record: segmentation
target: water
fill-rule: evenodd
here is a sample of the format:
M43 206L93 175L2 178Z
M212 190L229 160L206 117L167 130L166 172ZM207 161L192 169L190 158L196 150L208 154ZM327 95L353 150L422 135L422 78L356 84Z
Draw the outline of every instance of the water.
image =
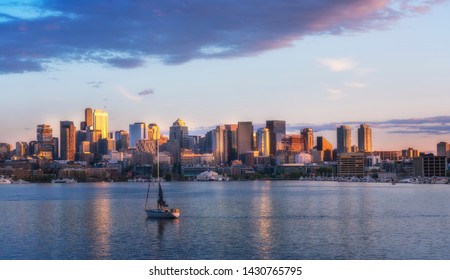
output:
M148 220L143 209L147 188L147 184L129 183L77 184L70 185L39 184L0 186L0 259L184 259L433 259L450 259L450 187L446 185L377 184L285 181L256 181L252 182L178 182L164 183L165 196L170 204L181 209L182 215L179 220ZM151 200L153 204L156 190L154 186Z

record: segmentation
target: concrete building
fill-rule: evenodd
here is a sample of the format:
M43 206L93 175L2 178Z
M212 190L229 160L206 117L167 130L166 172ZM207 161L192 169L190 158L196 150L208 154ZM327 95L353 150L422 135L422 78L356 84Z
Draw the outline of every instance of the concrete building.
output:
M441 142L437 144L437 156L449 156L450 146L447 142Z
M429 156L417 157L413 158L414 174L415 176L428 177L443 177L447 176L447 157L443 156L433 156Z
M337 157L337 175L345 177L365 177L365 153L357 152L359 153L339 153Z
M129 126L130 146L131 147L135 147L137 142L140 140L146 139L147 137L148 130L145 123L143 122L137 122L133 124L130 124Z
M332 144L324 137L321 136L317 137L317 150L319 151L323 151L323 161L330 162L328 161L333 161L333 148Z
M301 133L301 135L304 141L304 149L306 152L310 152L313 149L314 145L314 140L313 129L311 128L304 128Z
M238 122L237 137L237 147L238 155L239 157L244 154L248 152L253 151L253 126L252 122Z
M169 137L169 141L174 141L178 143L180 149L188 149L189 147L189 139L188 128L185 123L185 122L180 119L177 119L170 128Z
M73 161L75 160L76 150L76 129L73 122L71 121L60 121L60 150L61 156L59 157L63 160Z
M268 128L269 132L270 151L270 155L275 156L282 150L282 140L284 136L286 133L286 121L282 120L267 120L266 123L266 128Z
M270 133L268 128L261 128L257 130L256 137L256 145L260 156L264 156L266 157L270 156Z

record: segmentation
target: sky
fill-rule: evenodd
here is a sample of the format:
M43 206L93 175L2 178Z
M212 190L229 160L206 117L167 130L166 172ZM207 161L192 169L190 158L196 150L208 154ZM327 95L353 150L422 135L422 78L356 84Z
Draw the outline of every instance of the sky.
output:
M353 127L352 143L357 145L357 127L363 122L373 127L373 145L375 150L397 150L412 147L421 151L436 152L436 144L441 141L450 142L450 39L448 35L450 3L444 0L349 0L345 1L323 0L290 1L286 0L244 1L227 0L205 1L194 0L176 1L87 0L71 1L45 0L3 0L0 4L0 142L13 144L18 141L30 141L36 139L36 125L46 123L53 127L55 137L59 137L59 121L70 120L78 127L87 107L109 111L109 130L128 130L129 124L136 122L157 123L165 134L178 117L185 121L191 134L200 136L217 125L252 120L256 128L264 126L266 120L286 120L288 132L295 133L305 127L313 127L316 136L324 136L336 144L336 126L347 124Z

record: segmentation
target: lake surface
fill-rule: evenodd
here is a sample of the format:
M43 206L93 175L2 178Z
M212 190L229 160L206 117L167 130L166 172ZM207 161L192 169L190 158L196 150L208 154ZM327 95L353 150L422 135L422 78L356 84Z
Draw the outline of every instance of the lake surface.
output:
M310 259L450 259L450 185L433 185L348 183L284 181L252 181L248 182L170 182L163 184L166 198L170 205L182 209L181 218L177 220L152 220L147 218L144 209L147 187L146 183L50 184L0 185L0 259L119 259L124 260L147 259ZM155 205L156 187L151 186L150 201Z

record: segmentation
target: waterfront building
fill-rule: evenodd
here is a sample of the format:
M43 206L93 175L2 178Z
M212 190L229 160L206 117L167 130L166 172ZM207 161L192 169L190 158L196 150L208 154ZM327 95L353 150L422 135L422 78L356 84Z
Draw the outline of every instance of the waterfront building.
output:
M428 177L447 177L447 156L439 156L427 155L429 156L417 157L413 158L414 174L415 176Z
M270 154L270 155L275 156L276 156L278 152L282 150L282 140L284 136L286 133L286 121L282 120L267 120L266 123L266 128L268 128L269 132Z
M96 130L100 131L101 137L99 138L108 138L108 114L107 112L103 110L95 109L93 115L93 124L94 130ZM87 124L89 123L86 120Z
M237 137L237 144L238 156L241 157L241 155L245 154L245 153L253 151L253 126L252 122L246 121L248 122L238 122Z
M351 150L351 130L350 126L344 125L343 125L337 128L337 152L340 153L349 153Z
M323 161L327 162L332 161L333 161L333 147L331 143L324 137L322 136L318 136L317 139L317 150L319 151L323 151Z
M270 156L270 133L268 128L261 128L257 130L256 137L256 145L260 156L262 156L266 157Z
M311 128L304 128L301 133L304 143L304 149L306 152L310 152L313 149L314 145L314 140L313 129Z
M148 130L145 123L143 122L137 122L133 124L130 124L129 126L130 146L131 147L135 147L137 142L137 141L148 138L147 137L147 134Z
M366 124L361 124L359 129L358 127L358 150L362 152L372 152L372 129Z
M60 145L61 159L64 160L73 161L75 160L76 148L76 129L72 121L60 121Z
M189 147L189 139L188 128L185 123L185 122L180 119L177 119L170 128L169 135L169 141L174 141L178 143L180 149L188 149Z
M339 153L337 157L337 175L345 177L365 177L365 153L361 152L357 153Z

